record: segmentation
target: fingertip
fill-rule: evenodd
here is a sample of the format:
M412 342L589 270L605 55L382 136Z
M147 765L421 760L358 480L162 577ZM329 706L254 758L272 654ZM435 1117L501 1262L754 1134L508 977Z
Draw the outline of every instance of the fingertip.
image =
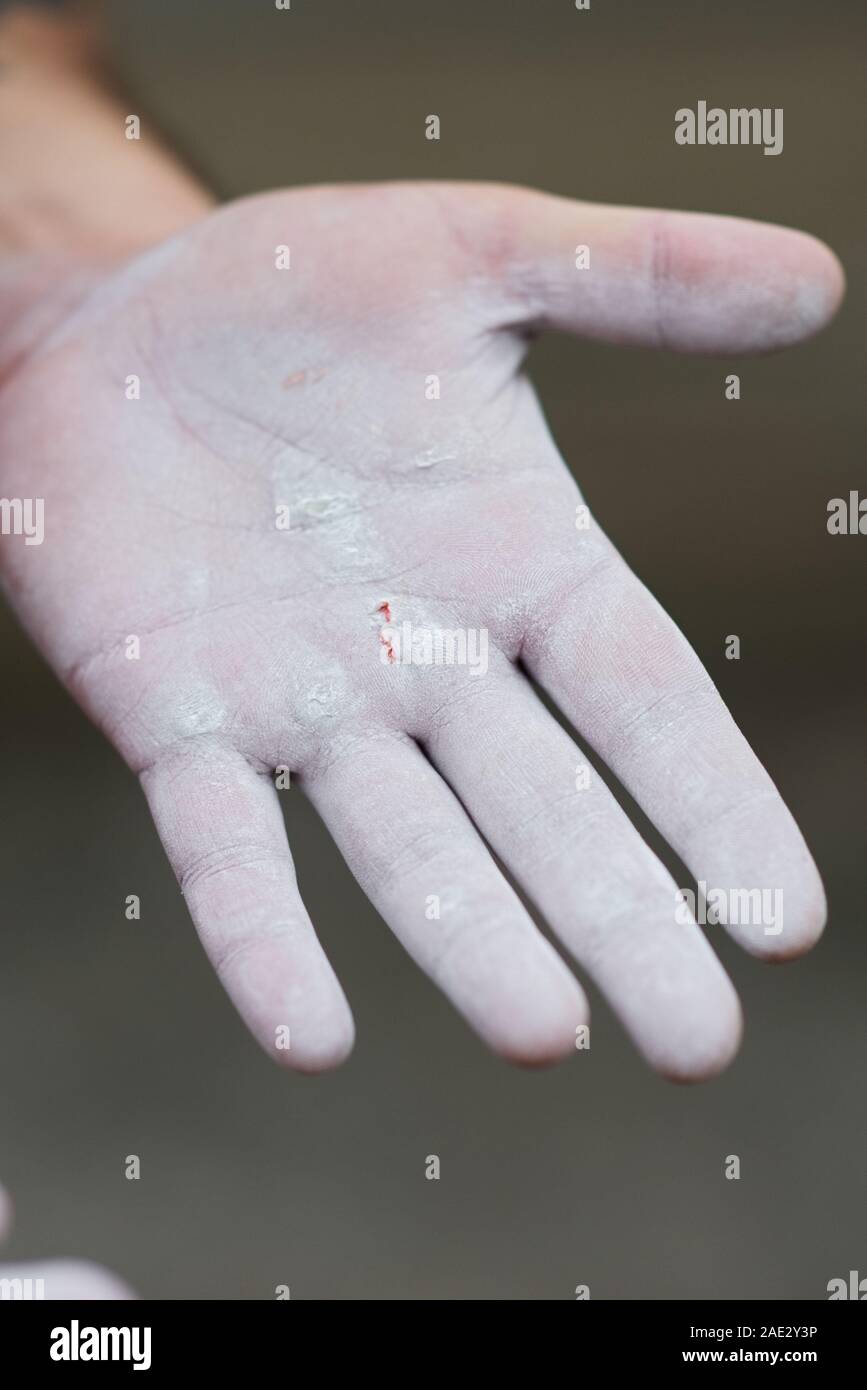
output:
M345 1001L343 1009L334 1013L327 1021L306 1020L302 1026L294 1029L275 1045L273 1038L264 1046L281 1068L313 1077L336 1069L348 1059L354 1049L355 1039L355 1025L349 1008Z
M694 1084L715 1078L727 1069L739 1051L743 1034L743 1012L737 995L727 977L720 974L726 985L719 993L714 1008L706 1010L689 1034L678 1038L668 1037L664 1049L648 1059L664 1079L676 1084Z
M845 270L836 253L825 243L817 238L809 237L813 247L813 252L816 262L816 278L825 286L825 322L829 321L839 309L846 294L847 284Z
M782 299L782 311L776 326L776 347L805 340L826 327L834 317L842 302L846 288L845 273L837 256L826 244L812 235L786 228L779 236L778 273L789 281L789 294Z
M110 1271L91 1261L68 1258L60 1258L39 1266L35 1265L27 1267L29 1273L44 1280L44 1298L49 1301L83 1300L90 1301L134 1301L139 1297L126 1282Z
M590 1010L586 996L577 981L557 958L550 973L545 972L545 978L525 979L521 998L511 1008L505 1007L485 1022L485 1040L498 1057L512 1065L530 1069L542 1069L562 1062L589 1043Z
M827 902L823 884L816 868L811 863L804 867L798 877L779 890L783 911L780 918L769 925L745 926L731 930L734 937L747 953L766 963L779 964L801 957L813 949L823 934L827 921Z
M582 1047L582 1038L589 1038L589 1032L583 1034L581 1030L589 1030L589 1010L579 993L572 999L573 1007L568 1014L541 1018L532 1026L492 1044L495 1052L505 1061L512 1065L531 1070L541 1070L565 1061Z
M215 959L218 976L242 1019L265 1052L283 1068L315 1075L337 1066L348 1057L354 1044L354 1024L350 1006L333 968L312 933L306 942L298 940L298 933L277 923L266 933L238 939L232 948Z
M802 342L826 327L838 309L845 291L845 276L839 260L826 244L806 232L768 223L711 214L658 214L650 221L654 242L655 289L658 306L661 343L678 351L715 354L737 352L747 354L770 352Z

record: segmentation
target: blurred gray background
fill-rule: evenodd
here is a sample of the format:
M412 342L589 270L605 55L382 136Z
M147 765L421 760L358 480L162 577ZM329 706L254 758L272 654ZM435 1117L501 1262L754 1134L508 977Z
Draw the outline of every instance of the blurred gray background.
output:
M729 212L803 227L831 243L850 275L848 304L826 334L782 357L698 361L546 338L529 363L562 448L603 525L690 637L799 819L827 882L830 931L812 958L780 968L763 967L714 937L746 1005L743 1052L726 1076L701 1088L673 1088L644 1069L595 993L593 1052L548 1073L515 1072L486 1054L388 935L300 795L284 797L303 893L356 1012L360 1041L342 1071L315 1081L278 1072L248 1038L202 956L135 781L54 681L6 613L0 629L4 913L0 962L0 1174L18 1206L10 1257L86 1254L119 1270L146 1298L269 1299L280 1282L307 1299L561 1299L586 1282L594 1298L825 1298L828 1279L867 1268L864 1091L865 636L865 538L827 535L827 499L867 485L864 457L864 69L867 11L857 0L597 1L583 14L568 0L294 0L288 14L264 0L117 0L108 6L115 52L135 110L150 113L225 196L304 182L421 177L502 179L596 200ZM785 152L774 159L753 148L681 148L672 139L676 107L708 103L785 108ZM741 373L742 401L723 400L724 375ZM442 116L440 144L422 138L428 112ZM124 897L141 894L142 922L125 921ZM424 1181L426 1154L441 1155L442 1181ZM124 1180L124 1156L142 1156L142 1180ZM741 662L722 657L727 633L742 637ZM741 1155L741 1182L724 1180L724 1157Z

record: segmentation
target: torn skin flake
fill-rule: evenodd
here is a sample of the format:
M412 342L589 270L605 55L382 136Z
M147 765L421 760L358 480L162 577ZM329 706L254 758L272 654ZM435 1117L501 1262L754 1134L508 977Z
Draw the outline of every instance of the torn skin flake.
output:
M379 638L381 645L386 648L387 654L387 659L390 664L396 662L396 656L392 642L390 637L385 630L392 623L392 616L391 607L388 601L384 600L377 607L375 611L384 621L384 625Z
M396 660L396 656L391 639L383 633L380 636L380 643L387 649L387 659L390 664L394 663Z

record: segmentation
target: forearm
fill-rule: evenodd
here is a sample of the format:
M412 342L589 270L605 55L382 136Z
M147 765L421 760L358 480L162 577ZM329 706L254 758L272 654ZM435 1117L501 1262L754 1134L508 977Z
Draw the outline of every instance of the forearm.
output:
M214 199L153 136L144 118L139 139L126 138L127 117L134 113L124 106L107 81L92 17L78 7L42 9L15 5L0 10L0 338L8 361L10 338L25 340L40 329L41 320L73 295L90 266L118 260L179 230L207 212Z

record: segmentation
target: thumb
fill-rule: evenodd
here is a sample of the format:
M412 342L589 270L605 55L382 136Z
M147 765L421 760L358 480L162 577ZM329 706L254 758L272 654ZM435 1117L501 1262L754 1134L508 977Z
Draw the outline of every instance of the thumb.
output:
M527 190L477 185L471 234L485 262L485 272L496 277L505 300L502 326L553 328L604 341L698 353L765 351L799 342L828 324L844 294L844 274L836 257L821 241L795 230L733 217L589 204Z

